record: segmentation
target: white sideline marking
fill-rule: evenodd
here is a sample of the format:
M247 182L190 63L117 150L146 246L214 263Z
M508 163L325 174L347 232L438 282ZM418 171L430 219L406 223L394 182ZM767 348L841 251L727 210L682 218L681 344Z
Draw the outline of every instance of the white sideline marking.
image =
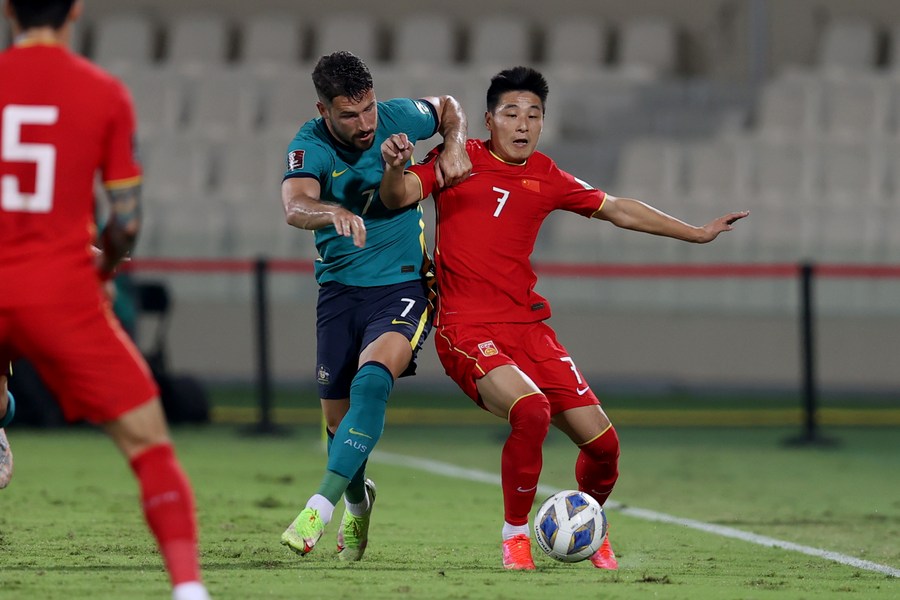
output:
M827 550L797 544L732 528L690 519L682 518L650 510L626 506L614 501L608 501L604 507L638 519L674 524L729 538L733 538L762 546L779 548L817 557L864 570L877 572L893 577L900 577L900 569ZM412 468L460 479L496 485L501 483L499 475L483 471L461 467L447 463L376 450L370 457L377 462ZM557 488L542 484L537 487L537 493L548 496L561 490Z

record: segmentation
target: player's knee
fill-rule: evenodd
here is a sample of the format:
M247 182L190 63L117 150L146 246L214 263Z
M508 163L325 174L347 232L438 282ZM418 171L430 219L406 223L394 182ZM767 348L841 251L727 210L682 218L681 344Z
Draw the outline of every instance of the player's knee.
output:
M393 387L393 377L388 369L380 363L372 361L364 364L357 373L351 385L350 411L344 421L355 424L354 428L369 441L368 446L373 446L383 432L387 399Z
M370 402L386 402L394 383L393 376L384 364L373 361L369 361L362 365L351 383L351 407L356 402L363 400Z
M532 394L519 399L509 411L509 421L513 429L522 429L544 437L547 433L551 422L550 406L548 400L544 394Z
M619 439L616 430L611 424L602 434L587 443L580 446L581 451L594 460L598 462L617 462L620 452Z
M126 457L133 457L154 446L170 443L168 428L162 407L158 399L154 399L122 415L118 419L104 424L104 429Z

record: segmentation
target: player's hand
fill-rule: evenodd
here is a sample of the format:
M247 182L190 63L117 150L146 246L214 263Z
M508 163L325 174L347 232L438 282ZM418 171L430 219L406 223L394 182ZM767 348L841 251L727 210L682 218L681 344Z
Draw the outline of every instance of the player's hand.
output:
M347 237L352 237L355 246L361 248L365 246L366 238L366 229L364 221L362 217L342 208L339 208L334 211L332 221L338 234Z
M409 141L408 136L404 133L401 133L392 135L382 143L381 149L383 158L387 167L394 168L404 168L412 156L414 145Z
M721 233L725 231L730 231L734 229L734 223L748 216L751 211L740 211L727 214L720 217L703 226L703 233L699 243L706 243L712 241Z
M466 150L465 144L451 144L445 143L443 150L441 151L435 164L436 181L441 188L453 186L465 180L471 172L472 166L469 156Z
M113 278L118 265L117 263L111 263L107 254L100 248L92 245L91 250L95 259L95 264L102 280L107 281ZM122 262L130 260L130 258L122 258Z

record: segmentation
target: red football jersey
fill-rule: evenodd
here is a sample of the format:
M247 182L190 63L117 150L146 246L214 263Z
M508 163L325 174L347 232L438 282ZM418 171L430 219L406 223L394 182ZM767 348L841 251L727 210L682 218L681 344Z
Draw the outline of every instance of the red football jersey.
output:
M472 173L462 184L441 190L437 188L433 163L437 148L422 163L409 168L422 182L423 196L433 195L436 204L437 224L435 247L435 258L439 297L437 324L466 323L533 322L547 319L551 314L549 302L534 290L537 280L530 259L541 224L551 211L559 209L590 217L600 210L605 198L605 193L563 171L546 155L536 151L524 164L509 164L490 152L489 142L468 139L467 150L472 163Z
M142 174L135 153L135 119L131 99L124 85L105 72L60 45L16 45L0 54L0 214L0 306L31 305L57 302L85 292L95 296L99 281L90 247L96 236L94 186L98 171L106 187L137 185Z

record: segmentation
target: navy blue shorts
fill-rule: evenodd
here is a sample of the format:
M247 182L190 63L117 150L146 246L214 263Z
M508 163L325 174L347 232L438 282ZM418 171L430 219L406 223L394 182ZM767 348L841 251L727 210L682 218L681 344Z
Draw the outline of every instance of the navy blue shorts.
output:
M349 397L350 384L358 369L359 356L364 348L386 332L398 332L410 340L413 356L410 364L401 376L414 375L416 355L431 329L433 312L429 302L428 290L424 281L417 280L388 286L366 287L347 286L336 282L328 282L320 286L317 305L317 358L316 375L320 399L340 399Z

